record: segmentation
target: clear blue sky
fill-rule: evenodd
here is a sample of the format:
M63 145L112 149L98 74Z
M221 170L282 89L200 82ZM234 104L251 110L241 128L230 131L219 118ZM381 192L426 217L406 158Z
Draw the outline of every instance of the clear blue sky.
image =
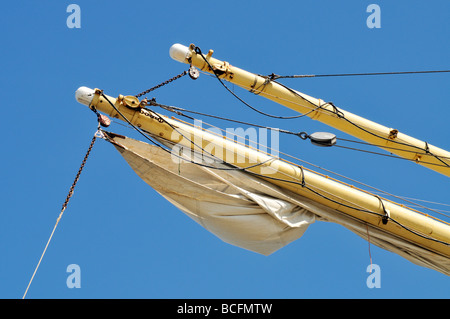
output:
M110 95L135 94L186 70L186 66L172 60L168 53L172 43L195 44L205 50L214 49L216 57L254 73L301 74L346 73L449 69L449 2L445 0L421 1L136 1L9 1L2 4L0 60L1 66L0 85L3 96L1 204L0 225L0 298L21 298L52 229L74 177L96 128L96 119L88 109L75 101L74 92L79 86L98 87ZM27 298L450 298L450 278L438 272L417 266L397 255L371 245L372 260L381 267L381 288L368 289L366 283L369 255L367 242L338 225L317 222L310 227L303 237L270 256L266 257L224 243L184 215L139 179L111 145L99 139L28 293ZM334 102L337 106L445 149L450 149L449 130L449 74L426 75L283 80L286 85L315 97ZM282 151L395 194L449 204L449 178L409 162L340 149L320 149L300 140L287 137L280 145ZM286 121L271 120L249 110L226 92L215 79L203 75L195 82L186 77L152 93L158 102L298 131L331 131L342 137L346 136L309 118ZM252 104L270 113L294 115L292 111L236 88L235 92ZM368 29L366 6L375 2L381 7L381 29ZM81 29L68 29L66 7L73 2L81 7ZM81 288L68 289L66 267L75 263L81 267ZM113 123L110 130L136 137L132 131ZM216 122L224 128L231 124Z

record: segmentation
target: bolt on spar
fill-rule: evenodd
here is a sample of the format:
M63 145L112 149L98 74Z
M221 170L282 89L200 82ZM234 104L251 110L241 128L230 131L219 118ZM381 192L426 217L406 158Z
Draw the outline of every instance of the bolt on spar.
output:
M104 131L105 138L117 149L139 176L158 192L190 217L224 241L242 248L268 255L302 236L306 229L316 221L328 221L340 224L367 240L370 232L370 241L383 248L396 253L417 264L450 275L450 227L447 223L331 178L299 165L294 164L214 134L186 122L157 113L145 106L152 105L145 99L140 101L137 97L120 95L116 98L104 94L102 90L82 87L76 91L76 99L93 110L124 121L151 140L151 144ZM176 44L170 48L170 54L173 59L214 75L220 80L228 81L363 140L387 148L392 153L405 157L449 177L450 154L441 149L338 108L332 104L285 87L269 77L260 76L235 67L226 62L213 58L211 49L205 56L195 44L188 47ZM313 137L312 141L333 145L332 137ZM234 156L226 156L231 149Z

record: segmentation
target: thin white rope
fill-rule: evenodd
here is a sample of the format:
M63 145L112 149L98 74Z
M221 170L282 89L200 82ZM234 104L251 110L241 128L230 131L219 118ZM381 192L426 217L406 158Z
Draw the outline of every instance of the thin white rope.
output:
M57 219L56 223L53 229L42 254L37 265L29 282L25 292L22 298L23 299L25 299L26 296L30 286L35 276L43 258L46 252L54 233L65 210L66 207L64 207L61 212Z

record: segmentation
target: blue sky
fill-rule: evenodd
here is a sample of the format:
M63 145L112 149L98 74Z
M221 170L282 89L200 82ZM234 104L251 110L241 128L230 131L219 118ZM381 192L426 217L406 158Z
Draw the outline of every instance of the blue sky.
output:
M0 85L3 96L2 161L0 232L0 298L21 298L61 209L62 204L96 128L96 120L92 112L74 100L74 91L81 86L102 88L108 96L133 95L184 71L186 66L170 59L168 52L171 45L195 43L205 51L214 48L214 56L249 71L261 74L311 74L377 72L449 69L449 1L438 1L211 1L43 1L6 1L2 6L0 59L1 67ZM372 260L381 267L381 288L369 289L366 284L369 256L368 243L340 226L327 223L314 223L302 237L267 258L224 243L192 221L140 180L111 145L99 139L94 148L68 207L60 223L26 298L450 298L450 279L445 275L413 264L399 256L371 245ZM334 102L337 106L445 149L449 149L449 76L445 74L426 75L301 79L283 80L284 84L312 96ZM449 178L410 162L336 148L318 148L298 139L284 136L280 143L281 151L395 194L449 204ZM330 131L341 137L345 135L308 118L278 121L264 117L248 109L225 91L215 79L202 74L196 82L186 77L152 93L158 102L296 131ZM293 111L234 87L246 101L272 114L294 115ZM81 9L81 29L71 29L66 26L67 5L77 3ZM366 7L373 2L381 7L381 29L368 29ZM69 264L78 264L81 270L81 288L69 289L66 284ZM134 132L114 123L109 130L137 137ZM212 122L226 128L229 123Z

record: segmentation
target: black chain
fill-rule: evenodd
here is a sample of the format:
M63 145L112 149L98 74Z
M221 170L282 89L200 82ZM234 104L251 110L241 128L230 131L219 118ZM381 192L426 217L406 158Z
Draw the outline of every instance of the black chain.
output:
M87 152L77 173L75 178L64 203L62 206L62 212L66 209L69 201L73 194L74 190L75 187L80 177L82 171L84 167L92 149L96 140L96 136L95 135L91 141L91 142Z
M174 76L174 77L159 84L151 88L136 95L134 96L138 98L149 93L150 92L161 87L170 83L173 81L178 79L188 74L188 71L184 71L184 72L178 75Z
M65 201L63 205L60 213L56 221L55 225L42 254L40 259L30 280L22 299L26 297L28 290L31 284L38 269L43 258L52 238L55 231L61 219L71 197L73 195L74 189L80 177L80 175L85 165L89 155L93 147L96 140L96 136L94 135L87 152L78 171L74 181L70 189Z

